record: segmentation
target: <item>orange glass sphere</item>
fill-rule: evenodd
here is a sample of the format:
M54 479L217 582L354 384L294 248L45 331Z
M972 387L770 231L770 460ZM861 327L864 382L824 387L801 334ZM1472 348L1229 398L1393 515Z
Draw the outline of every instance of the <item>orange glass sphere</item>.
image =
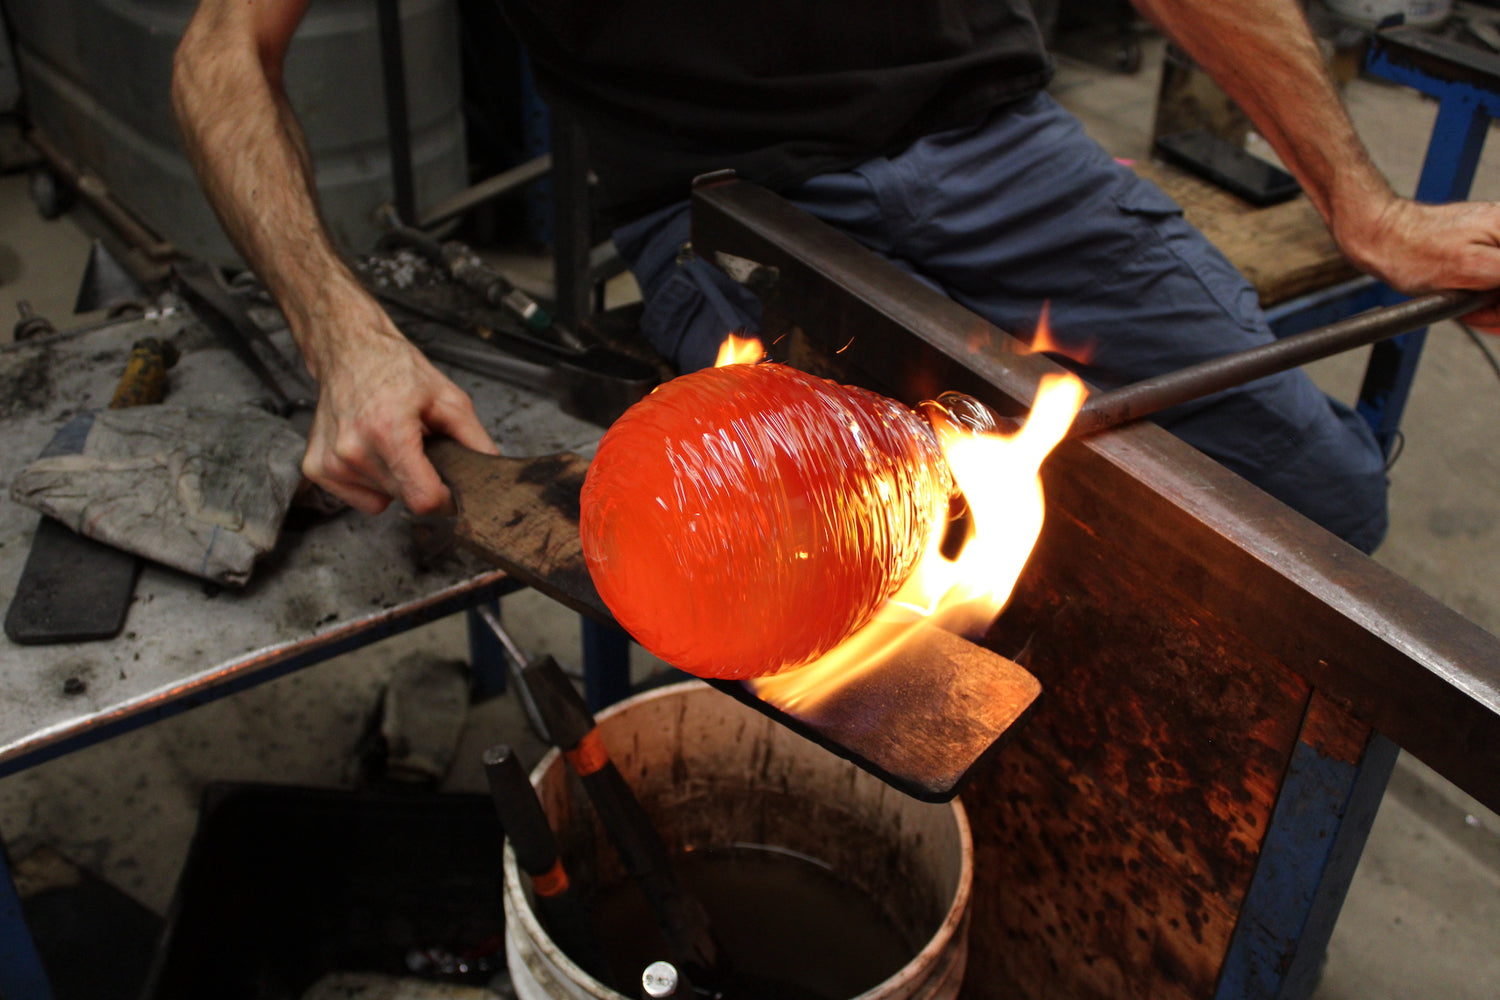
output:
M711 368L675 379L630 409L604 436L582 487L582 547L593 582L616 619L644 647L678 668L703 677L744 678L768 675L816 659L860 627L907 577L925 550L934 519L946 511L952 480L929 426L899 402L859 388L840 385L782 365L769 363Z

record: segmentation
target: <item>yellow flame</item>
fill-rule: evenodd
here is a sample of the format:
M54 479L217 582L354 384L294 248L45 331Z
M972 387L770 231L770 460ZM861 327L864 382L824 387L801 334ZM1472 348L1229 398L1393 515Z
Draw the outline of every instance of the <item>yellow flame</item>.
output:
M720 347L714 367L721 367L734 364L756 364L765 356L764 347L759 339L751 337L743 337L730 333Z
M1086 364L1091 360L1094 353L1094 345L1087 342L1070 346L1061 344L1055 337L1051 329L1050 318L1050 304L1044 304L1042 312L1030 346L1031 352L1055 354L1081 364Z
M921 627L938 626L956 633L985 630L1006 604L1040 534L1045 509L1039 470L1044 459L1064 437L1087 392L1077 377L1065 374L1042 377L1033 409L1022 429L1011 435L975 433L951 421L938 419L934 425L957 484L972 513L973 533L955 560L941 554L947 511L941 513L931 529L929 549L913 574L871 622L814 662L786 673L748 682L757 696L788 713L814 712L818 702L860 673L876 667Z

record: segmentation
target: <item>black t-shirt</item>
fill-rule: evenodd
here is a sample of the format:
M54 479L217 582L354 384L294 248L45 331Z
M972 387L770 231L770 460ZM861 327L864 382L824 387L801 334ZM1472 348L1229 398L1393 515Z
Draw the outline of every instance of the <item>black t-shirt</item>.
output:
M829 170L846 168L872 156L897 151L924 134L976 121L989 109L1040 90L1051 71L1027 0L746 0L721 4L696 0L505 0L510 21L528 50L543 94L576 116L588 135L590 164L600 178L595 205L611 226L687 197L693 176L726 167L755 182L779 189Z

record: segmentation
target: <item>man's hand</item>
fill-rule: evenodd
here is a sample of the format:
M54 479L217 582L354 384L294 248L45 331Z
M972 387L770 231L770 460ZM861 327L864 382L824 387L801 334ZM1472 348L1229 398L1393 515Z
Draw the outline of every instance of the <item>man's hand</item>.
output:
M1358 266L1403 292L1412 294L1451 289L1483 290L1500 287L1500 203L1464 202L1432 206L1393 196L1382 208L1365 213L1367 217L1355 223L1344 224L1345 213L1335 216L1335 236L1343 250ZM1500 334L1500 305L1464 317L1471 324Z
M1301 5L1290 0L1134 0L1137 7L1197 60L1242 107L1298 180L1346 255L1361 267L1406 293L1500 287L1500 205L1475 203L1430 206L1397 197L1375 168L1341 104L1318 45L1308 27ZM1468 318L1477 325L1500 330L1500 310L1489 309Z
M485 454L497 452L467 397L406 341L374 300L362 290L326 233L318 214L312 165L305 139L282 86L283 56L310 0L200 0L174 60L173 105L193 166L228 235L280 304L321 392L303 468L308 478L365 513L379 513L396 497L419 515L443 509L451 496L422 451L424 435L446 435Z
M337 346L310 360L322 388L303 464L304 475L365 514L378 514L396 497L416 514L436 513L448 507L450 494L422 450L424 435L445 435L472 449L489 454L499 453L478 419L468 396L428 362L397 330L374 301L355 299L356 306L341 311L339 332L316 338L317 342Z

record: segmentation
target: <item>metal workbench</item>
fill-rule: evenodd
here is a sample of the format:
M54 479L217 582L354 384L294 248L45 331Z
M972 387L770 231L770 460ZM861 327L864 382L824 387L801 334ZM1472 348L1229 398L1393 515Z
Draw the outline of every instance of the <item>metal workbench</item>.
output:
M145 563L122 634L110 641L23 647L0 637L0 777L487 600L514 587L505 575L457 548L420 567L410 525L401 511L393 509L373 519L348 511L310 526L289 528L243 591L215 588L182 573ZM58 429L78 412L106 405L133 342L143 337L176 338L183 356L171 374L168 403L238 405L257 399L262 392L246 368L169 297L149 315L0 347L0 487L40 453ZM590 452L601 431L561 413L551 399L460 372L449 372L472 397L488 430L505 453L520 457L564 450ZM9 872L0 856L0 996L13 1000L50 997L47 982L24 924ZM40 515L0 495L0 606L9 607Z

